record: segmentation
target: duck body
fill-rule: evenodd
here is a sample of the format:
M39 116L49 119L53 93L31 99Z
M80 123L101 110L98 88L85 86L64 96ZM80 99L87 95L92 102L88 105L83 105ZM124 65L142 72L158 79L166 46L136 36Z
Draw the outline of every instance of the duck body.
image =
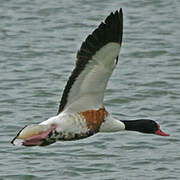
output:
M160 127L155 121L147 119L131 120L124 120L120 121L114 118L106 111L104 107L97 110L89 110L84 112L76 113L71 113L63 112L56 116L52 117L45 121L44 121L38 125L34 125L30 130L31 133L29 137L28 130L29 132L29 126L22 129L18 135L14 138L12 142L14 145L19 144L19 139L23 140L21 145L28 146L45 146L53 143L57 141L69 141L82 139L93 135L99 132L116 132L125 130L130 131L137 131L143 133L155 134L163 136L170 136L159 129ZM28 137L24 136L24 134L28 134ZM39 132L36 134L38 128Z
M29 140L28 137L24 142L23 140L23 145L28 146L32 146L36 145L43 146L51 144L57 141L69 141L82 139L93 135L99 132L114 132L118 131L125 130L125 126L122 122L111 117L109 113L106 111L104 107L103 107L97 110L89 110L84 112L76 113L69 113L63 112L56 116L52 117L36 126L32 128L34 128L40 126L44 127L40 130L42 131L44 135L47 131L46 129L51 129L48 127L52 127L54 126L48 134L45 138L41 136L37 137L35 134L34 139L31 135ZM21 138L21 133L18 135L20 140ZM15 139L13 143L16 144L17 139ZM22 130L25 132L26 128ZM35 139L36 141L33 140Z
M104 93L109 79L118 62L120 49L122 43L123 29L123 16L122 9L111 14L91 33L82 44L79 51L77 53L77 58L76 65L70 76L64 89L57 114L57 115L37 125L29 125L20 130L16 137L11 141L14 145L19 139L21 145L28 146L37 146L35 145L43 146L51 144L57 141L61 141L76 140L89 137L99 132L113 132L125 130L142 132L143 133L150 133L165 136L169 135L162 132L159 125L154 120L146 120L120 121L113 118L103 105Z

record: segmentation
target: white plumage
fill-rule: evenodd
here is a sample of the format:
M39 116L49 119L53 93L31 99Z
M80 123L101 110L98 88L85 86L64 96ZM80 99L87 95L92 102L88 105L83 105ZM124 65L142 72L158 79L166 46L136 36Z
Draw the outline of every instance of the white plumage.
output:
M103 104L104 94L107 83L116 65L116 59L114 59L118 56L120 49L120 45L117 43L108 43L95 54L81 73L76 80L73 85L68 95L68 101L64 109L64 111L73 112L82 112L91 109L99 109Z

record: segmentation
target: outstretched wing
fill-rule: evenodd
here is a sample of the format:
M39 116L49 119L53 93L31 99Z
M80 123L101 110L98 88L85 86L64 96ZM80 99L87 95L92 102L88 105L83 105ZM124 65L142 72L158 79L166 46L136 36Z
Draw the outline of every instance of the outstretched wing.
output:
M78 112L82 112L86 110L93 109L97 109L101 107L103 103L104 93L108 80L111 75L113 70L117 63L122 40L123 30L123 19L122 8L120 10L110 14L99 26L92 34L88 36L82 44L80 49L77 54L76 66L71 75L65 87L60 103L58 114L63 111Z

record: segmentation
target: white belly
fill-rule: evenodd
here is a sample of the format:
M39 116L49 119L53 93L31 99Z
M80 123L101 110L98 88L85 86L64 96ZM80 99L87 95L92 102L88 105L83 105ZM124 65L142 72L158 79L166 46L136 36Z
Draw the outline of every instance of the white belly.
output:
M55 135L57 136L56 139L59 140L74 140L84 138L94 134L94 133L90 131L87 127L85 120L77 113L69 114L71 113L65 114L67 113L62 113L57 116L51 118L46 121L42 122L41 124L47 125L48 124L56 124L58 125L56 129Z

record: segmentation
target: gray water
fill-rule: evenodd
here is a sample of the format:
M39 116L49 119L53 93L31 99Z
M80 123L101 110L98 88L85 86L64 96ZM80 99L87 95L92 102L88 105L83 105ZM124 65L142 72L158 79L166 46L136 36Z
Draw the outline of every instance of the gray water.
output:
M38 179L68 180L72 179L83 180L87 178L91 180L164 180L179 179L180 173L180 144L179 140L180 122L180 16L180 1L148 0L77 0L72 1L62 0L51 1L47 0L20 0L14 1L0 0L0 121L1 125L0 132L0 179L11 180L34 180ZM10 142L19 129L28 124L39 123L56 114L63 89L75 63L76 53L82 42L110 12L120 8L123 7L124 17L124 37L118 65L109 82L105 95L105 105L115 118L122 119L150 118L158 121L164 131L171 134L170 138L151 135L147 135L134 132L123 132L108 134L98 134L89 138L72 142L59 142L46 147L13 147Z

